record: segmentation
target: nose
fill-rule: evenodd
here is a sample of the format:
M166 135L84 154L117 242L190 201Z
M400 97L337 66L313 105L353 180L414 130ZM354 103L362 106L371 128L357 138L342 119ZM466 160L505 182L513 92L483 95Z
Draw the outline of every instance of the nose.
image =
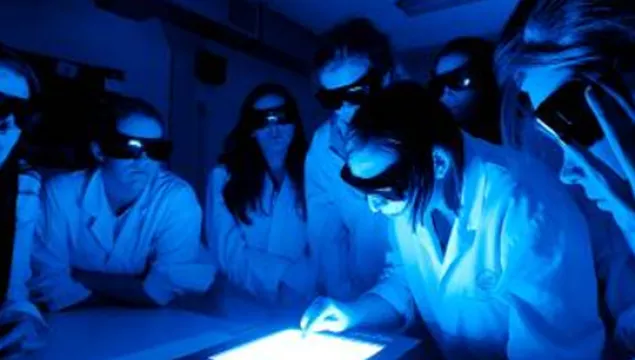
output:
M370 209L372 213L376 213L380 212L380 209L385 205L386 201L382 198L378 196L374 195L368 195L367 198L367 202Z
M562 182L569 185L577 184L580 182L581 174L581 169L570 157L565 154L563 164L559 175Z
M275 124L270 127L270 133L273 137L277 137L280 133L279 125Z

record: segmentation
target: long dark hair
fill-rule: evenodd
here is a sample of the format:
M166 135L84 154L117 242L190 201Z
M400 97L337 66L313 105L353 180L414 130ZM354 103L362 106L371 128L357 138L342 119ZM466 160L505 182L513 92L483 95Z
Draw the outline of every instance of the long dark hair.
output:
M256 101L266 95L273 94L281 96L284 100L287 111L287 116L295 126L293 137L287 152L285 163L286 172L296 191L296 205L303 218L306 212L304 192L304 163L308 147L297 103L289 91L281 85L270 83L260 84L250 92L242 104L238 123L225 140L223 152L219 158L219 163L225 167L230 177L223 190L223 198L229 210L238 221L247 224L251 224L251 220L248 214L248 210L262 210L261 202L265 176L269 171L267 162L253 134L257 127L250 114Z

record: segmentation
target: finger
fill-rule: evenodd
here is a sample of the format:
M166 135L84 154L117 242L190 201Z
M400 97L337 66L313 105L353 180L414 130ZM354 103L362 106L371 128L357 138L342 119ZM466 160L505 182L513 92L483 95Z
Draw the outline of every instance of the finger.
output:
M325 308L327 304L325 298L319 297L314 300L307 310L304 313L302 317L300 322L300 326L301 330L306 331L322 312Z
M324 307L316 317L308 324L306 328L305 333L313 333L323 331L328 327L327 323L331 320L328 319L334 315L334 307L329 304L328 306Z

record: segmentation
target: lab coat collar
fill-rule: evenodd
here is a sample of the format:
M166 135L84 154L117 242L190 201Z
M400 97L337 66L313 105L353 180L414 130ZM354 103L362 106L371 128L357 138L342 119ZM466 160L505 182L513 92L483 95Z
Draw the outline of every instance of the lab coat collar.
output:
M116 221L116 217L108 202L103 181L103 175L100 169L86 173L88 174L81 198L81 207L84 214L83 218L87 227L98 242L108 251L112 250L114 246L114 228ZM146 188L137 200L127 211L135 211L139 209L143 215L146 211L149 189L153 187L151 182Z
M92 172L88 172L86 181L80 201L83 212L83 218L85 225L97 241L107 251L113 250L114 242L114 229L115 217L106 198L101 172L99 169Z
M479 227L483 215L484 195L487 183L487 178L484 165L487 154L493 150L493 146L482 140L473 137L463 132L464 148L464 165L463 180L461 194L461 209L468 210L466 228L470 231L476 231Z
M335 153L340 159L346 160L346 140L343 135L340 131L336 124L337 120L337 117L334 113L330 118L328 122L329 130L329 149Z

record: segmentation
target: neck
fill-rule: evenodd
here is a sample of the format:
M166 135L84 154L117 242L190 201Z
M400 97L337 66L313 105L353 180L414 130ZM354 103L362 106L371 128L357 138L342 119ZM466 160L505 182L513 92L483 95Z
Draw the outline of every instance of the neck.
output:
M114 214L118 215L125 211L129 207L133 204L137 197L137 195L130 194L122 191L122 187L115 183L106 176L104 176L103 180L106 197L111 208Z
M442 215L450 222L452 222L457 218L460 207L460 194L457 190L458 180L452 171L449 176L441 180L438 180L433 193L428 213L430 214L435 211L439 212Z

